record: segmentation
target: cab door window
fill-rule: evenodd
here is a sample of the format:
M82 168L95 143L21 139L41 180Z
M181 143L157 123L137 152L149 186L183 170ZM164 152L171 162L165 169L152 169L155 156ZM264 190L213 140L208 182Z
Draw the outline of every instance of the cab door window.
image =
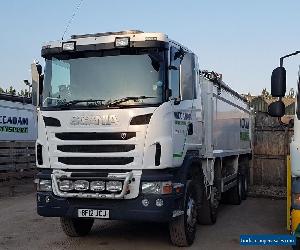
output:
M178 55L179 51L178 49L172 46L170 49L170 87L172 91L172 97L175 98L180 98L180 58L176 55Z
M181 81L180 79L181 99L184 100L191 100L196 98L196 70L195 55L191 53L186 53L183 58L181 62L180 73Z

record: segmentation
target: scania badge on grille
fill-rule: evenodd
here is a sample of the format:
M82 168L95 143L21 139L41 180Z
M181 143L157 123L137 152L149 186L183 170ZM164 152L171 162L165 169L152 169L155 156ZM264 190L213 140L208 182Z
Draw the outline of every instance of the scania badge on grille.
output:
M109 114L110 115L91 116L73 116L70 122L70 124L75 126L78 125L114 125L118 123L118 120L116 115L113 115Z
M121 137L122 139L126 139L127 134L125 133L121 133Z

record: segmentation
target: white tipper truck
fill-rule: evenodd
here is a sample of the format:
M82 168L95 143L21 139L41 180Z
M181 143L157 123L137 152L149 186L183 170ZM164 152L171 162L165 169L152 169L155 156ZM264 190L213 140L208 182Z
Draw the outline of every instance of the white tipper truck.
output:
M41 54L45 61L44 72L39 64L32 64L33 99L38 108L38 138L36 144L36 152L38 172L36 179L37 187L37 211L40 216L61 217L61 227L68 236L83 236L89 233L95 219L136 220L168 223L172 244L179 246L188 246L194 242L197 222L201 224L212 224L216 221L218 206L221 200L234 204L240 204L242 199L246 199L249 177L249 163L252 157L251 142L251 114L248 105L244 99L221 80L220 76L214 73L199 71L197 56L187 48L162 33L148 33L135 31L112 32L71 36L70 40L50 42L43 46Z

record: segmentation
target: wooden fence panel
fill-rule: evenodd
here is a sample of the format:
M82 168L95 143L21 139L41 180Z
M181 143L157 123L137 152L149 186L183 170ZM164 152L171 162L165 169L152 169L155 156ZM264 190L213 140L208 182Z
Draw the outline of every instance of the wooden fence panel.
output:
M265 113L258 112L256 115L255 120L253 144L253 150L252 179L254 185L263 185L286 186L286 158L289 153L289 144L291 140L293 133L293 129L281 125L276 118L272 118Z
M25 142L21 141L17 142L11 141L0 141L0 172L3 176L8 173L28 171L29 170L33 170L35 167L35 141Z

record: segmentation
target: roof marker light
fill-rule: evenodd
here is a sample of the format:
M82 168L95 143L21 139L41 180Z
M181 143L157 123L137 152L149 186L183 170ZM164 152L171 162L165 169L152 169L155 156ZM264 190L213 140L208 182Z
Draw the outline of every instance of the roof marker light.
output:
M62 47L63 51L74 51L76 46L75 45L75 41L71 41L73 42L64 42L62 43Z
M116 37L115 42L115 47L127 47L129 46L129 42L130 38L128 37Z

